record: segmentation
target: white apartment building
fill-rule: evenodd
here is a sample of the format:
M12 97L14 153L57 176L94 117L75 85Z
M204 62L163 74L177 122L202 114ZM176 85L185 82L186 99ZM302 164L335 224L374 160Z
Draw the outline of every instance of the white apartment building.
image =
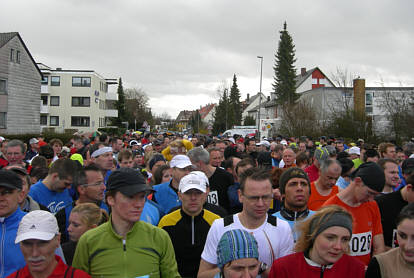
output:
M109 89L109 85L115 85L118 83L116 79L106 79L93 70L66 70L59 68L53 69L43 64L37 63L43 75L41 86L40 115L40 126L43 131L47 130L57 132L63 132L66 130L75 131L92 132L100 128L108 126L110 117L117 117L118 111L110 104L118 99L115 86Z

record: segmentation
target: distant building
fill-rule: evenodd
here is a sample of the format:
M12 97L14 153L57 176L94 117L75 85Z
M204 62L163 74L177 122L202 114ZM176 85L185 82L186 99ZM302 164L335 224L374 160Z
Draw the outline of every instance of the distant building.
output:
M257 94L252 96L251 98L249 94L247 94L247 99L243 102L243 106L245 107L242 113L242 119L243 123L246 116L251 116L255 119L257 120L258 110L259 104L261 101L261 118L265 115L264 112L264 105L267 100L267 99L263 93L257 93Z
M208 125L213 125L214 121L214 116L216 104L212 103L214 104L207 104L207 105L202 107L198 110L200 114L201 118L202 121Z
M39 63L38 65L44 75L41 84L40 124L43 130L62 132L66 130L89 132L93 132L99 128L107 127L109 123L110 118L118 116L118 111L112 106L118 97L116 93L110 93L108 89L109 85L114 85L118 83L116 79L106 79L96 72L92 70L68 70L60 68L53 69L43 64Z
M0 134L9 134L40 133L40 108L39 104L40 94L40 84L42 77L41 72L18 32L13 32L9 33L0 33Z
M176 119L176 124L179 130L179 131L183 131L187 129L189 125L189 122L192 116L195 111L183 110L184 111L180 111L180 112Z

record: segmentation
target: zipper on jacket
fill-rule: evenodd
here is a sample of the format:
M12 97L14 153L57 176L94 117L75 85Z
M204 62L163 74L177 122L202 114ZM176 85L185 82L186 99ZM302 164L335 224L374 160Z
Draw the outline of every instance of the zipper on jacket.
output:
M323 278L325 269L326 269L326 265L322 265L321 270L320 278Z
M124 239L122 239L123 245L123 251L126 251L126 240Z
M2 227L2 234L0 244L0 277L3 277L4 275L5 270L3 269L5 268L4 263L4 248L5 240L6 228L5 219L3 219L0 223Z
M192 216L192 245L196 244L195 243L195 239L194 236L195 238L194 225L194 216Z

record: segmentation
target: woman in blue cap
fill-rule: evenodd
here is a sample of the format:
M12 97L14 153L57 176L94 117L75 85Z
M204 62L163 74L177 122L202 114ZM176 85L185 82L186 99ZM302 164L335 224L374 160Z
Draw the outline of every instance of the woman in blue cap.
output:
M218 258L217 262L220 272L215 275L215 278L225 277L226 278L234 278L247 277L254 278L259 274L260 268L259 256L257 242L253 235L244 230L236 229L234 230L229 230L223 234L218 244L217 253Z

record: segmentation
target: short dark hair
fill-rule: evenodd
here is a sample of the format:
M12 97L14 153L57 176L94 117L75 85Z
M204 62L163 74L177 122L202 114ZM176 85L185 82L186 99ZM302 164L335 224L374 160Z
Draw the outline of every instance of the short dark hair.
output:
M254 168L255 166L256 168L256 164L254 160L250 158L245 158L243 159L237 163L236 167L235 168L236 173L238 176L238 171L239 167L244 167L250 165Z
M73 160L66 158L63 158L59 159L54 162L49 170L49 174L57 173L59 178L60 179L64 179L70 177L75 178L77 172L80 167L79 163Z
M404 207L401 211L397 217L397 222L396 220L397 227L403 220L407 219L412 220L414 219L414 203L410 203Z
M383 170L385 170L385 164L388 163L392 163L398 166L398 162L395 161L395 160L388 158L383 158L379 159L377 163L382 169Z
M53 159L54 157L54 152L53 148L49 145L44 145L40 147L39 151L39 155L40 155L46 158L47 159Z
M251 168L250 168L243 172L240 176L240 189L243 193L244 192L246 181L249 179L255 181L259 181L268 180L271 187L272 182L271 184L270 174L268 170L263 170L255 167Z

